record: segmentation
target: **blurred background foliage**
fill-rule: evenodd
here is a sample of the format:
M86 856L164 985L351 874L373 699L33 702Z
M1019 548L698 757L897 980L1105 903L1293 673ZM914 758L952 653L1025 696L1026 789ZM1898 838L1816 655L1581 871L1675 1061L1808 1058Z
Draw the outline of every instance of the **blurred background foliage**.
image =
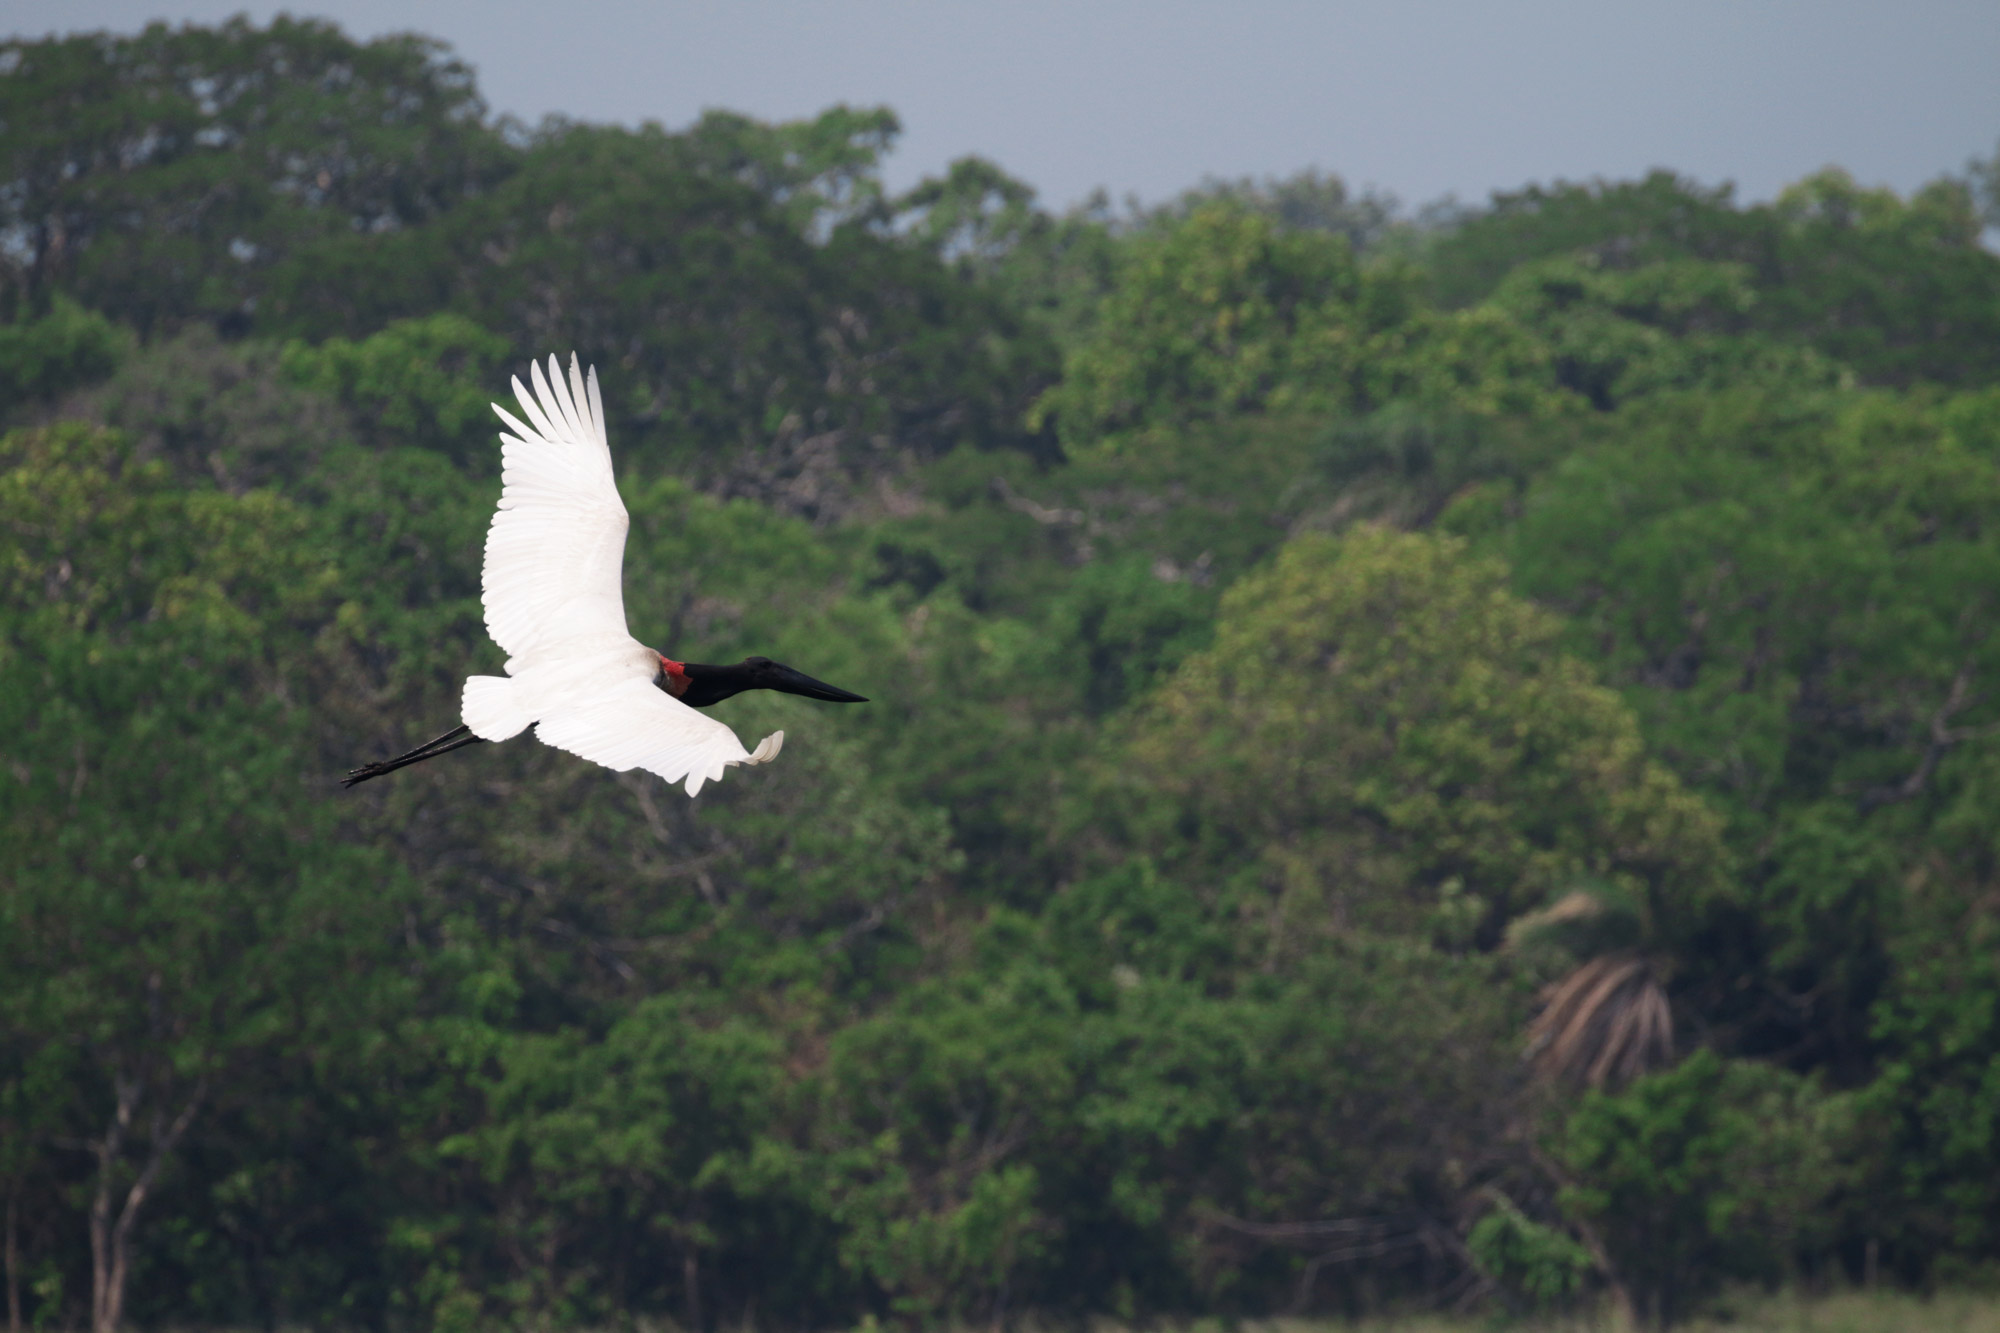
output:
M1604 1305L1666 1325L1731 1281L1983 1281L2000 1255L2000 260L1981 245L1995 163L1900 198L1828 170L1759 205L1678 178L1549 185L1418 217L1327 175L1204 184L1153 210L1046 212L1023 183L976 159L896 196L879 176L900 127L887 109L843 107L785 126L714 112L684 132L496 120L445 47L288 19L0 46L0 1178L8 1317L17 1326L782 1327ZM530 356L574 348L600 368L632 530L625 563L635 633L687 659L766 653L874 697L854 711L746 696L719 715L792 735L784 762L686 797L522 742L341 792L334 775L448 726L462 676L500 665L479 621L479 551L499 479L487 404Z

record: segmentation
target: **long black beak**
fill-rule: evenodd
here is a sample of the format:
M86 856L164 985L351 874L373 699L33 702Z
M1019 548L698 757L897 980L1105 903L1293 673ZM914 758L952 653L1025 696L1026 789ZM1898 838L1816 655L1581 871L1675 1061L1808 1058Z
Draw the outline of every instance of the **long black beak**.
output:
M828 685L791 668L774 664L767 688L827 702L846 703L870 702L866 697Z

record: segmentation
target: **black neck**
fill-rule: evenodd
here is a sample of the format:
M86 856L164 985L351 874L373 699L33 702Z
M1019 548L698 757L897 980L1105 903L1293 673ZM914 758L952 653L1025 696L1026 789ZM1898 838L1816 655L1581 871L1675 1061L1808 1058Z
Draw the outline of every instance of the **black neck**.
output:
M683 670L689 681L688 689L679 697L682 703L695 708L704 708L750 689L761 687L748 663L713 665L684 663Z
M685 691L678 696L684 704L697 708L706 707L748 690L766 689L834 703L866 703L864 697L814 679L786 665L761 657L752 657L733 665L682 664L681 669L688 683ZM665 674L658 678L661 685L667 687Z

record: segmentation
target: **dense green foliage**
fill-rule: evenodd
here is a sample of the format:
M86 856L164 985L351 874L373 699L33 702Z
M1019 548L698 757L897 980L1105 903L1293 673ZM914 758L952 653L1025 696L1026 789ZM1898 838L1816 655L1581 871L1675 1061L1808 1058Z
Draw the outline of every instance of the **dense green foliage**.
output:
M1918 1286L1989 1270L2000 1243L2000 261L1979 243L1999 166L1901 198L1825 172L1755 207L1677 179L1535 188L1422 224L1328 176L1206 185L1151 213L1051 215L991 164L971 160L897 198L880 183L894 115L847 107L789 126L712 113L687 131L497 123L443 48L284 20L0 45L0 1220L10 1317L37 1326L607 1327L660 1318L694 1330L1385 1309L1454 1302L1508 1313L1602 1301L1668 1323L1728 1281L1873 1275ZM500 667L479 617L479 553L499 481L488 403L530 356L573 348L600 367L627 508L626 599L638 637L698 661L767 653L874 698L865 709L750 694L716 710L742 733L787 728L784 759L687 797L519 739L341 791L336 773L450 727L463 675Z

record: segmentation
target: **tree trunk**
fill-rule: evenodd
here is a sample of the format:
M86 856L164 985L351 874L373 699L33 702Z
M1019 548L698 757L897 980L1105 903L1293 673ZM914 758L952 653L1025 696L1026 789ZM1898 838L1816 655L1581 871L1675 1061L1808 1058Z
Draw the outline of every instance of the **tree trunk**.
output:
M1621 1333L1640 1328L1639 1310L1630 1290L1621 1279L1612 1262L1609 1252L1600 1235L1587 1219L1577 1216L1570 1219L1579 1240L1591 1258L1603 1281L1612 1306L1612 1326ZM1530 1152L1537 1165L1561 1188L1571 1184L1568 1174L1547 1154L1531 1145Z
M92 1265L92 1298L91 1325L93 1333L114 1333L122 1302L122 1291L114 1307L111 1289L112 1201L113 1175L123 1150L125 1138L138 1103L141 1085L135 1081L114 1079L117 1102L114 1118L104 1138L92 1146L97 1160L97 1177L89 1215L89 1225Z
M1592 1258L1605 1284L1612 1305L1613 1327L1622 1332L1641 1328L1637 1306L1628 1288L1621 1280L1611 1262L1608 1251L1595 1229L1585 1219L1572 1219L1579 1239Z
M18 1225L16 1193L10 1192L7 1203L5 1225L4 1256L5 1278L9 1333L21 1333L22 1325L19 1291Z
M702 1316L699 1289L699 1262L697 1249L693 1241L689 1240L684 1244L682 1261L685 1303L685 1315L688 1333L702 1333Z
M135 1113L143 1093L143 1082L120 1080L116 1084L118 1107L104 1139L93 1145L98 1161L98 1176L89 1218L92 1256L92 1333L115 1333L122 1321L123 1303L131 1268L132 1238L139 1214L161 1169L194 1118L205 1093L205 1080L199 1082L174 1120L169 1125L155 1112L147 1162L127 1191L114 1217L112 1203L114 1175Z

